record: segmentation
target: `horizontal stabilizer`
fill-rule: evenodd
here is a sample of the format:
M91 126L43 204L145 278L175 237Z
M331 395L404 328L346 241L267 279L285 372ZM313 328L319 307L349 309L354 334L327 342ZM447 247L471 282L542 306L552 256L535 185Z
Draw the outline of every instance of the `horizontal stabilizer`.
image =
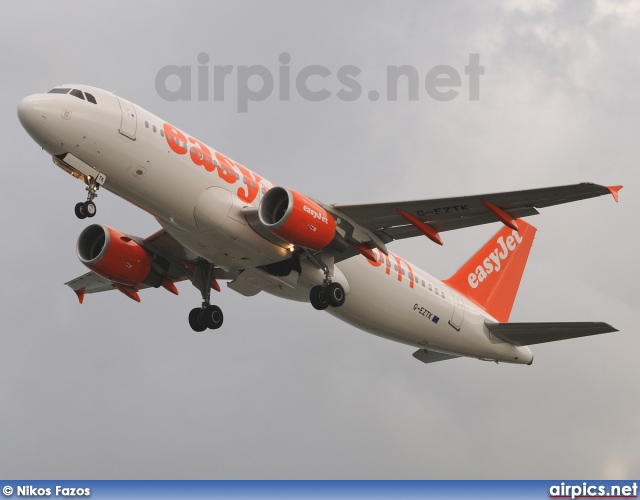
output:
M494 336L503 341L518 346L526 346L534 344L544 343L619 331L608 324L603 322L554 322L542 323L538 322L526 323L492 323L486 322L485 325Z
M442 353L435 351L428 351L425 349L421 349L412 354L414 357L424 363L430 363L461 357L459 356Z

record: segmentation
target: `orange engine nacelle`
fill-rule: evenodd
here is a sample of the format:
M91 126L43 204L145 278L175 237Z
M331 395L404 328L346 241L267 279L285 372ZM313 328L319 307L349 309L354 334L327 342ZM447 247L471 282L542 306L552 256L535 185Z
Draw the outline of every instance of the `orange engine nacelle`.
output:
M80 235L77 244L77 255L81 262L98 275L115 283L131 286L142 284L158 288L162 283L162 278L153 270L151 256L137 243L129 237L110 227L94 224L84 229Z
M259 217L261 224L271 232L289 243L315 250L319 250L330 246L342 246L347 245L343 238L336 232L336 223L333 217L319 205L303 195L291 189L280 187L274 187L263 196L259 208Z

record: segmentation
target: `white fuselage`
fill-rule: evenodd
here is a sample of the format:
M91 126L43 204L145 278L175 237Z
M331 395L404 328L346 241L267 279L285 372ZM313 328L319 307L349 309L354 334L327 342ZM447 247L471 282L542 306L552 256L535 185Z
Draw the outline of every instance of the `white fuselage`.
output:
M51 155L69 153L106 176L105 188L150 213L176 240L193 253L228 271L247 269L283 260L291 255L290 250L266 240L249 227L243 212L248 207L257 207L263 194L273 186L270 182L140 107L105 91L82 85L68 85L92 93L98 102L94 104L70 95L37 94L21 100L20 118L31 136ZM377 263L359 255L335 264L334 278L345 285L348 296L343 307L327 309L331 314L367 332L416 347L482 359L527 364L534 358L527 347L517 347L492 337L484 325L485 321L495 321L487 313L440 281L391 253L386 257L376 250ZM307 301L310 288L322 282L322 272L304 258L297 286L266 287L266 291L292 300Z

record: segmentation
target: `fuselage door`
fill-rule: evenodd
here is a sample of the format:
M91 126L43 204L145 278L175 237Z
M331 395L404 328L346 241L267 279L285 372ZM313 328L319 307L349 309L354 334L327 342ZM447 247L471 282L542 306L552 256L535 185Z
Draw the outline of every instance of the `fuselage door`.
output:
M118 97L118 101L121 109L121 124L119 130L120 133L135 141L135 137L137 125L137 119L135 107L132 103L122 98Z
M464 300L455 292L451 291L453 298L453 311L451 319L449 321L449 325L451 325L455 330L459 331L462 325L464 317L464 313L465 309Z

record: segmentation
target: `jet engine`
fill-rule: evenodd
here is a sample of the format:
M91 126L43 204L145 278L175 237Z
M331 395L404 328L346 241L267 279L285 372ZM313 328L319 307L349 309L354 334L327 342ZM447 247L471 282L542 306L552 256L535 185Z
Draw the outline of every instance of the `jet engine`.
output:
M142 284L153 287L160 287L163 280L157 272L153 269L151 257L144 248L128 236L108 226L93 224L84 229L80 235L77 244L77 255L81 262L98 275L115 283L131 286L136 286Z
M289 243L314 250L320 250L328 247L342 252L348 245L344 238L336 231L336 222L332 215L318 204L307 197L289 188L273 187L263 196L259 208L258 213L261 224L272 233Z

